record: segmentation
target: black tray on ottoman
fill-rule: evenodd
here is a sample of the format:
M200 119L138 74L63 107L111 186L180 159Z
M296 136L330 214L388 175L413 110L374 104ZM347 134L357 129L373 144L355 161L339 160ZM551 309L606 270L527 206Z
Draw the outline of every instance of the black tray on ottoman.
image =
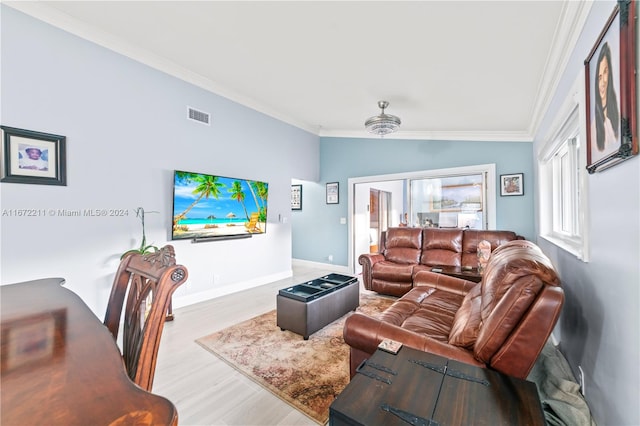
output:
M328 293L336 290L357 281L357 277L348 276L335 273L316 279L284 289L279 290L279 294L284 297L290 298L305 302L324 296Z
M359 305L359 283L357 277L338 274L331 274L300 284L280 290L277 296L277 325L283 330L289 330L303 336L306 341L310 335L349 312L355 310Z

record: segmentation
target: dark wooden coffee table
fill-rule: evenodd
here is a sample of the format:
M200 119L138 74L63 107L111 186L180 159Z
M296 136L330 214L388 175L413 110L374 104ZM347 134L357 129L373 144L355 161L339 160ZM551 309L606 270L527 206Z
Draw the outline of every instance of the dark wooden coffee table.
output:
M474 282L480 282L482 279L482 274L478 272L478 268L457 267L449 266L435 266L430 269L430 271L439 273L463 279Z
M358 372L330 407L330 425L404 425L410 424L431 425L546 425L535 383L504 375L492 370L477 367L406 347L402 347L396 356L379 350L358 368Z

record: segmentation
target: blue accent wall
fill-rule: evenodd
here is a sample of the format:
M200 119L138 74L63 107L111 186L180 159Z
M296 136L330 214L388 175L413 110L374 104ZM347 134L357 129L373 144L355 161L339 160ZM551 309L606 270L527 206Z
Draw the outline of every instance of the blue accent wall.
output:
M499 185L499 174L524 173L524 196L501 197L497 187L496 218L497 229L511 230L531 240L535 237L534 212L533 151L531 143L519 142L407 140L387 138L348 138L324 137L320 140L320 182L303 182L303 210L292 214L293 258L324 263L328 263L327 255L332 254L334 264L348 266L348 225L340 223L340 218L348 218L347 183L349 178L431 170L494 163L496 167L496 184ZM340 204L327 206L325 199L325 186L326 182L340 182Z

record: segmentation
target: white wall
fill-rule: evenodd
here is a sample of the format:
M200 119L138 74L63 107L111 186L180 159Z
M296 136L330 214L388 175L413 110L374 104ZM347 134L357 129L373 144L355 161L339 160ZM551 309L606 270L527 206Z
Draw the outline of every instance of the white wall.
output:
M587 226L590 242L590 261L586 263L539 237L538 242L544 251L550 256L560 275L565 292L566 300L558 326L561 338L560 347L577 377L579 365L585 373L586 399L597 423L603 425L640 425L640 407L638 403L638 384L640 380L640 335L638 331L640 298L640 157L636 157L610 169L588 176L587 190L590 222ZM562 77L556 94L535 140L535 151L545 144L543 136L547 134L578 73L583 71L583 64L615 6L615 1L594 2L586 25ZM538 216L536 228L540 229Z
M45 211L97 209L126 209L129 215L118 217L67 217L57 214L32 217L1 216L1 283L5 284L44 277L59 276L102 318L120 253L140 245L141 228L133 210L140 205L147 210L146 225L148 242L160 246L169 242L172 210L172 186L174 169L265 181L269 183L269 203L267 233L249 239L193 244L189 241L173 241L178 261L189 269L189 280L178 291L174 300L176 306L267 282L291 274L290 184L292 176L317 180L319 173L319 137L268 117L36 20L2 5L1 100L3 125L67 136L67 186L32 185L1 183L1 209L5 213L21 209L41 209ZM211 127L186 120L187 105L213 114Z

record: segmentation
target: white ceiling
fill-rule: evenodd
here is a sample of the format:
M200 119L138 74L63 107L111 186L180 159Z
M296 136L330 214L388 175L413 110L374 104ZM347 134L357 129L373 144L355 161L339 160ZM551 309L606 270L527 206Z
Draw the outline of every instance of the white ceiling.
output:
M590 3L570 1L506 1L204 1L124 1L4 2L9 6L271 116L323 136L368 137L363 124L368 117L378 114L377 100L391 102L386 112L402 118L401 130L392 137L405 138L531 141L590 7Z

